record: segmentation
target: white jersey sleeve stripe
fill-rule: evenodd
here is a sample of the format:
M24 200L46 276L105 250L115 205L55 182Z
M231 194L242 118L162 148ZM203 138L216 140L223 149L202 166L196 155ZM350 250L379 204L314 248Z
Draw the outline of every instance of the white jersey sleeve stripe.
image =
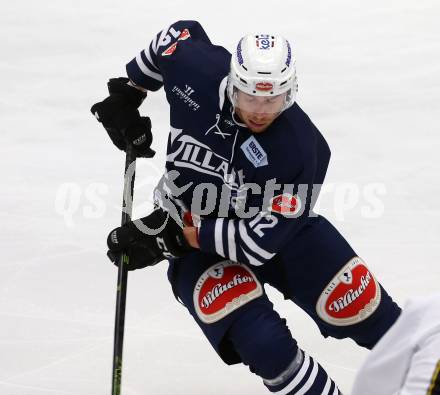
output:
M274 257L276 253L270 253L258 246L247 233L246 227L242 219L239 222L239 233L241 238L250 249L265 259L268 260Z
M163 79L161 75L151 70L146 66L141 57L141 53L136 56L136 60L137 64L142 72L146 75L158 81L163 82Z
M236 246L234 222L231 220L229 221L228 222L227 234L228 240L228 245L229 257L232 261L236 262L237 260Z
M158 33L154 39L151 44L152 49L154 54L157 55L158 43L163 32L163 30L159 33Z
M324 388L322 392L322 395L329 395L330 390L331 386L331 381L329 377L328 376L324 387Z
M156 71L159 71L159 69L154 62L151 57L149 49L146 49L143 51L146 58L150 64L154 67Z
M262 262L257 259L251 255L249 254L243 249L244 250L242 250L244 254L249 261L249 263L255 266L260 266L264 264L264 262Z
M152 49L154 54L157 55L157 43L159 35L160 34L156 35L154 39L152 40L150 45Z
M225 218L221 218L216 221L215 226L215 236L214 234L215 240L215 249L219 255L223 256L224 257L225 256L224 252L222 234L224 219Z

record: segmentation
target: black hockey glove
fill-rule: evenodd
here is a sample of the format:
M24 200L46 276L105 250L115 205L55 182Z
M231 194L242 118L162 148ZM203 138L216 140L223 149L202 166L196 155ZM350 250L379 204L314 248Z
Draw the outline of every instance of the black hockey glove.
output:
M117 253L126 251L129 256L128 270L133 270L153 265L166 258L176 258L184 255L192 250L185 238L182 229L169 214L160 208L158 208L149 215L143 218L128 223L111 231L107 239L107 243L109 250L108 255L113 262L116 262Z
M121 150L125 150L127 142L132 143L135 149L137 156L150 157L154 156L154 152L150 147L152 142L151 123L150 118L140 116L138 109L147 94L127 84L129 80L122 77L110 79L108 83L109 96L101 102L94 104L91 108L91 112L103 125L113 143Z

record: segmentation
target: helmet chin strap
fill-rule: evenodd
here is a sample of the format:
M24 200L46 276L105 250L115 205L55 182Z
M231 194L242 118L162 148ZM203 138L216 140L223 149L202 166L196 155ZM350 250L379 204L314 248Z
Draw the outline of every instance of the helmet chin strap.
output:
M236 110L234 105L231 105L231 112L232 118L234 122L234 123L241 127L246 127L248 126L244 123L240 122L236 119L236 114L237 116Z

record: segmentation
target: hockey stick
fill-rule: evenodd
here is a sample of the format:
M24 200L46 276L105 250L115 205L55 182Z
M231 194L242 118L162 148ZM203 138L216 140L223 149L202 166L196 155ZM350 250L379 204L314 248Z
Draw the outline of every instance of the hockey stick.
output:
M129 262L129 256L125 253L121 253L118 258L118 276L114 334L113 362L112 377L112 395L121 395L122 362L125 321L126 295L127 289L128 271L126 267ZM124 176L124 182L122 211L121 226L131 221L132 211L132 206L134 194L135 173L136 167L136 153L132 144L127 144L126 151L126 156ZM154 157L155 151L149 148L143 157L148 158Z
M128 272L125 266L128 262L129 257L126 253L122 253L118 258L118 276L115 319L114 338L113 360L112 381L112 395L120 395L121 391L122 360L125 318L126 297L127 287ZM126 149L126 156L124 178L124 183L121 226L131 220L135 177L136 157L133 147L130 143Z

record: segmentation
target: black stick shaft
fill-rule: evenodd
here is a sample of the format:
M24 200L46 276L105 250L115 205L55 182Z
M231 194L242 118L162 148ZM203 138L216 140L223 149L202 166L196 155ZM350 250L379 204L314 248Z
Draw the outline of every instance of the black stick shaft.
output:
M126 264L129 258L125 253L120 255L118 262L118 276L115 319L114 338L113 368L112 373L112 395L120 395L121 391L122 363L125 316L128 271L127 273ZM131 220L135 175L136 157L132 146L128 145L126 151L126 157L124 179L123 204L121 226Z

